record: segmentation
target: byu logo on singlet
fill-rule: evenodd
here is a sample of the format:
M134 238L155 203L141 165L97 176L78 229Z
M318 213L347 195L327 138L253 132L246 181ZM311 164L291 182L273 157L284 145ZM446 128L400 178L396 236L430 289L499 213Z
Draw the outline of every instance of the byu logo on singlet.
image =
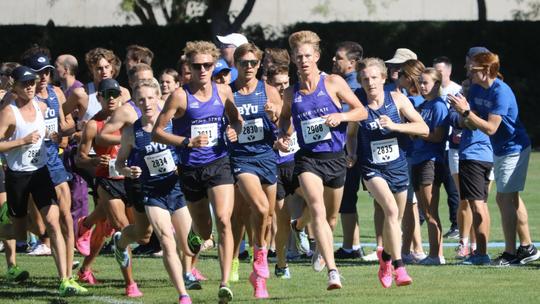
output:
M369 130L373 130L380 129L381 127L379 120L380 119L376 119L373 121L368 123L368 126Z
M249 115L253 114L258 113L258 105L245 104L238 108L238 110L241 115Z
M167 145L161 143L151 142L150 144L145 146L146 152L147 153L158 152L167 148Z
M46 112L45 113L45 119L54 117L56 113L54 109L50 108L47 108Z

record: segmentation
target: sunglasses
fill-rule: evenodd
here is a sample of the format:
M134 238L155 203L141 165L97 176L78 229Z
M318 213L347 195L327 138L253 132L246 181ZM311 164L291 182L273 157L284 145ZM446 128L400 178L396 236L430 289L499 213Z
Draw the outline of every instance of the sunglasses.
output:
M485 67L479 66L472 66L471 65L470 70L475 71L480 71L485 70Z
M103 92L100 92L100 94L105 100L114 99L118 98L120 95L122 93L116 90L107 90Z
M243 68L247 68L249 66L254 67L260 62L257 60L239 60L237 64Z
M191 68L195 70L199 71L203 70L202 69L203 66L205 70L209 70L214 64L213 62L205 62L203 63L192 63L190 64Z

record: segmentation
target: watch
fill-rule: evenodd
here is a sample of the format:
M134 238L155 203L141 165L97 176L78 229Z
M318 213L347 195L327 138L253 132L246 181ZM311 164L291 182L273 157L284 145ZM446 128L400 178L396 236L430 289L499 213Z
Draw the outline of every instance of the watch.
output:
M190 138L186 137L185 137L183 141L181 143L181 147L185 147L187 148L190 142Z
M462 114L463 117L466 118L469 116L470 112L470 110L465 110Z

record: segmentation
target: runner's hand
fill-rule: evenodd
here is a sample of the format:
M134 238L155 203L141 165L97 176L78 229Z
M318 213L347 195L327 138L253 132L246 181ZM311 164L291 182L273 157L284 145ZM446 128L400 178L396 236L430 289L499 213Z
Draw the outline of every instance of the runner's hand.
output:
M202 147L207 146L209 142L208 137L208 135L203 133L195 137L190 139L190 143L188 145L189 148L198 148Z
M278 149L279 150L283 152L289 152L289 148L290 140L289 136L280 136L276 142L275 144Z
M238 139L238 135L235 129L228 125L226 131L226 135L229 141L232 142L236 142Z
M36 130L26 135L23 139L23 141L25 145L28 144L33 144L37 143L40 138L40 136L37 130Z
M337 127L343 120L342 114L340 113L334 113L327 115L321 117L326 119L325 124L330 127Z

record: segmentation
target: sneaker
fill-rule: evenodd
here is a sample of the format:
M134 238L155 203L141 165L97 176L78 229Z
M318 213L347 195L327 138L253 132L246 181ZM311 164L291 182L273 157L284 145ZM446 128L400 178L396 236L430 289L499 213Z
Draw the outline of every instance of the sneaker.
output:
M183 295L179 296L179 298L178 303L181 304L192 304L192 302L190 296L186 294L187 295Z
M195 277L192 273L185 273L183 277L185 286L187 290L200 290L203 288L202 287L199 281Z
M19 283L24 281L27 280L29 276L29 272L20 268L21 267L19 267L15 265L10 267L9 268L6 275L6 280L13 283Z
M316 272L320 272L326 267L326 263L323 257L319 254L320 253L316 250L312 256L311 262L312 266L312 267Z
M126 268L130 265L130 258L129 253L127 248L121 250L118 246L118 242L119 242L122 235L123 234L119 231L115 233L114 234L112 238L112 239L114 251L114 255L117 262L120 266L120 267L125 269Z
M304 254L308 253L310 250L310 246L309 242L308 235L306 234L304 229L300 230L297 230L296 227L297 220L293 220L292 222L291 220L291 231L293 232L293 236L297 251Z
M11 222L9 218L8 211L8 206L6 202L2 202L4 203L0 206L0 224L8 224Z
M224 304L228 303L232 301L234 296L232 290L227 286L220 286L218 293L218 297L219 301L220 304L222 303Z
M254 289L254 297L257 299L261 299L268 298L269 296L266 285L266 279L257 275L255 272L252 272L249 278L250 282L252 285Z
M80 265L82 263L78 262L80 261L74 260L72 266L72 270L73 270L77 269Z
M77 292L76 288L72 285L69 279L65 278L64 280L63 278L59 287L59 294L61 297L72 296L76 294Z
M204 240L197 234L191 229L189 232L187 242L188 240L188 246L191 252L195 254L199 253L201 249L201 247L204 242Z
M514 255L510 254L506 252L504 252L501 254L496 258L492 261L491 265L496 266L509 266L514 265L518 263L517 257Z
M423 252L418 253L412 252L408 254L402 254L402 261L406 264L417 264L422 260L426 258L428 256Z
M378 261L377 252L378 251L374 251L369 254L365 255L362 257L362 261L369 262L373 262Z
M98 284L98 282L95 277L92 271L90 270L83 271L82 268L81 268L78 273L78 281L90 285L94 285Z
M239 260L238 258L234 258L232 262L231 272L229 280L232 282L238 282L239 280Z
M0 241L0 252L4 252L4 248L5 250L4 246L4 242L2 241Z
M47 256L52 254L51 250L47 245L42 243L43 244L36 245L34 249L29 252L28 255L33 256Z
M328 279L327 290L341 289L342 288L341 279L339 273L336 269L335 269L328 272Z
M465 259L471 255L471 252L469 246L460 243L456 248L456 254L455 258L458 259Z
M92 231L90 228L86 228L83 224L84 219L86 219L86 217L82 217L77 220L78 231L75 244L78 251L84 256L88 256L90 253L90 242Z
M274 272L276 277L282 279L291 279L290 271L288 266L286 266L282 268L278 267L277 263L275 266L275 272Z
M83 287L76 282L75 278L70 278L69 281L70 285L75 289L77 295L84 294L88 293L88 292L87 288Z
M363 248L361 248L357 250L347 249L347 250L341 247L339 249L334 252L334 255L335 259L356 259L360 258L364 256L363 251L362 253Z
M270 249L268 250L268 254L267 258L269 262L276 262L277 254L275 250Z
M251 259L250 254L248 250L244 250L243 252L239 253L238 259L242 261L245 261Z
M444 256L440 256L436 257L427 256L425 259L421 260L418 264L420 265L429 266L438 265L442 265L446 264L446 262Z
M143 295L143 294L139 289L136 282L135 284L135 282L129 285L125 288L126 296L132 298L138 297L142 297Z
M392 286L392 279L393 281L392 275L393 267L391 261L384 261L382 258L382 250L380 254L379 255L379 251L377 251L379 258L379 263L378 278L383 287L384 288L388 288Z
M208 280L197 268L193 267L192 268L191 272L196 279L200 281L204 281Z
M268 267L268 263L267 259L268 251L267 249L257 249L259 250L255 250L255 256L253 264L253 271L256 272L257 276L264 278L269 278L270 275Z
M150 255L153 257L159 258L163 257L163 250L161 250L156 252L155 252Z
M540 253L534 245L535 244L531 244L527 246L520 246L517 250L516 256L517 260L516 263L518 263L522 265L532 262L539 259L540 257Z
M405 268L406 267L397 267L399 268L395 269L395 274L394 279L396 283L397 286L406 286L411 284L412 283L412 279L408 274Z
M450 228L443 236L444 238L451 239L459 239L459 230L455 228Z
M489 265L491 264L491 260L489 256L490 255L472 254L461 263L464 265Z

